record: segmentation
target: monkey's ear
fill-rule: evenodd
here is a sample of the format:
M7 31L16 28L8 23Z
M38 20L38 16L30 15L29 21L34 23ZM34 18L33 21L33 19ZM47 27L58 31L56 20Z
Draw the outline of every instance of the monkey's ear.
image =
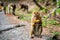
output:
M36 14L36 12L32 12L32 14Z
M39 14L38 10L37 13Z

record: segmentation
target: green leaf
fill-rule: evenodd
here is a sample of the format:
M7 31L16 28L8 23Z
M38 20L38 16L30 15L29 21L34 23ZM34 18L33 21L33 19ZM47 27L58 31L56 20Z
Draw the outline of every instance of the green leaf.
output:
M54 35L60 35L60 32L53 32Z

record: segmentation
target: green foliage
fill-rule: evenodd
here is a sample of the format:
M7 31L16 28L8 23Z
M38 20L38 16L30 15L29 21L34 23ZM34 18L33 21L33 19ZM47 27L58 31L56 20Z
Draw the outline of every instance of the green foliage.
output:
M47 20L48 16L44 16L42 20L43 22L42 26L47 26Z
M23 18L20 19L23 20L27 21L31 20L31 14L26 14L26 16L25 14Z
M60 27L60 23L59 25L56 20L48 20L47 22L47 26L48 24L51 25L55 25Z
M53 11L52 16L54 16L55 12L54 13Z
M54 35L60 35L60 32L53 32ZM48 38L48 40L54 40L56 39Z
M50 20L49 19L48 24L52 25L56 25L57 23L56 22L58 21L54 20Z
M59 7L56 11L56 12L60 14L60 9Z
M41 0L35 0L38 2L43 1Z
M53 32L54 35L60 35L60 32Z
M49 17L48 16L44 16L45 19Z
M6 10L8 13L8 6L6 6Z
M47 39L50 40L52 40L52 38Z
M28 21L29 20L30 22L31 18L31 15L33 14L25 14L19 13L21 14L18 14L20 20Z
M47 22L46 19L43 19L42 24L43 27L47 26Z
M56 25L60 27L60 24L56 24Z
M47 13L47 10L45 9L42 10L43 13Z
M39 8L37 7L35 7L28 12L30 12L39 11Z
M19 0L0 0L1 1L5 1L3 2L7 1L5 2L10 2L21 1Z
M53 32L53 34L58 36L59 34L60 36L60 32ZM57 40L58 40L58 39L57 38Z
M60 5L60 0L58 0L57 5Z
M35 0L38 2L43 2L45 0Z
M20 14L18 15L20 19L24 18L25 16L26 15Z
M41 25L44 26L44 27L48 25L53 25L60 26L60 25L59 23L58 25L56 20L49 20L45 19L48 17L46 15L42 20L43 24Z

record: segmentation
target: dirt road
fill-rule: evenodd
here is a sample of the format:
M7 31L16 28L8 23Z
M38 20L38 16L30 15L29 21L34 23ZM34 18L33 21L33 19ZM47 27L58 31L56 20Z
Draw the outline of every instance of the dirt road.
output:
M46 32L45 31L48 31L46 29L44 29L45 31L44 30L42 34L45 34L42 36L42 38L36 37L34 39L31 39L29 36L30 35L29 32L30 32L30 27L32 26L30 25L31 24L25 21L21 21L21 20L17 19L17 16L11 15L11 14L6 14L5 17L4 17L5 19L7 18L9 24L8 25L7 24L3 26L0 25L0 30L1 28L3 29L3 28L6 28L6 27L11 27L12 24L16 25L16 24L19 24L19 25L25 25L20 27L17 27L9 30L6 30L6 31L2 31L2 33L0 33L0 40L47 40L51 36L47 35L48 33L46 34ZM4 21L7 22L7 21ZM5 17L7 17L5 18ZM15 27L13 26L13 27ZM1 18L2 18L2 17ZM1 20L2 21L2 20Z

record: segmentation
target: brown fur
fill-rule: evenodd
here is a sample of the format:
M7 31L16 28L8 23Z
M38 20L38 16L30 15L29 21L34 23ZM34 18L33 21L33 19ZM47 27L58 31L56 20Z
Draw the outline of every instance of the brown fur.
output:
M42 28L42 22L40 14L41 13L35 12L32 14L31 25L32 28L31 33L31 38L33 34L35 36L40 36L41 38Z

